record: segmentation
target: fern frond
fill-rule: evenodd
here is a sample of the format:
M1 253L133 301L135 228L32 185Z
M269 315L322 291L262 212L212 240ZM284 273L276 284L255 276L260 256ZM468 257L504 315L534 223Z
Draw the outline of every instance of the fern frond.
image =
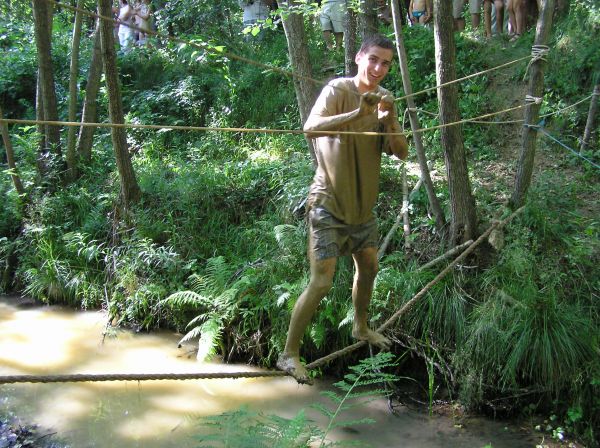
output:
M179 291L174 293L159 302L162 305L166 305L172 307L190 307L199 308L205 304L210 303L210 299L207 297L190 290L185 291Z
M200 336L201 332L201 326L196 326L198 327L195 327L183 336L181 340L180 339L179 344L182 344L186 342L196 338Z
M206 314L199 314L199 315L193 318L186 326L186 328L189 328L201 323L202 322L209 316Z
M223 326L220 317L212 316L199 327L201 334L199 341L199 345L198 349L197 358L200 361L204 361L210 358L216 353L216 349L220 343L223 330Z
M223 256L210 258L207 262L206 270L207 276L207 285L213 289L221 289L226 286L234 271L234 267L229 264Z

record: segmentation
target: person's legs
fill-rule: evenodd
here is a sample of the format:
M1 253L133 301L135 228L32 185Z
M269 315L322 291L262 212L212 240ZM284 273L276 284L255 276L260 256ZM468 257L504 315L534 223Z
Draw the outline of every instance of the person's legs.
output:
M329 30L323 30L323 36L327 49L331 51L334 50L334 46L333 33Z
M516 30L516 34L520 36L525 31L526 9L525 0L514 0L515 20Z
M492 0L484 0L484 24L485 36L488 37L488 38L492 36L492 28L491 30L492 24L492 18L491 20L492 12Z
M346 18L346 6L345 2L336 2L331 5L330 15L331 25L332 31L335 37L336 48L340 51L343 47L343 36Z
M289 373L300 383L308 383L310 380L306 368L301 364L299 354L300 344L305 331L311 320L321 300L326 296L332 285L337 258L327 258L323 260L317 260L310 254L311 276L308 286L300 296L294 307L292 314L285 346L284 350L279 357L277 364L278 368Z
M504 0L495 0L494 2L496 13L496 33L499 34L499 35L503 33L504 21Z
M343 45L343 32L335 32L334 35L335 37L336 47L338 50L342 49Z
M469 0L469 7L471 16L472 24L473 29L476 30L478 29L480 24L481 4L481 0Z
M516 27L515 6L515 0L508 0L507 7L508 12L509 16L509 34L515 34L516 32Z
M371 344L379 347L383 349L388 349L390 345L390 341L382 335L370 329L368 325L368 309L371 299L375 278L378 272L377 247L369 247L353 254L355 266L355 273L352 293L352 297L355 313L352 334L356 339L365 340Z
M465 27L465 21L463 15L463 11L465 0L453 0L453 7L454 27L455 31L463 31Z

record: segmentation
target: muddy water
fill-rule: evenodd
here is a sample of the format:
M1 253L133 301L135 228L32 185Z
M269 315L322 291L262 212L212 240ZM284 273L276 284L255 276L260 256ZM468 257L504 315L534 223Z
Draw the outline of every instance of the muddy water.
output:
M192 438L199 433L196 418L238 409L242 405L248 405L251 409L291 418L300 410L316 402L327 403L318 392L331 386L324 381L314 387L298 386L291 378L258 378L256 379L125 382L30 384L0 384L0 413L13 412L25 423L36 423L53 432L73 447L185 447L202 446ZM249 366L212 363L199 364L189 350L177 348L178 336L170 333L136 334L126 331L119 331L102 341L106 318L103 312L76 312L58 307L25 306L15 298L0 297L0 375L18 374L111 373L155 373L247 370ZM497 422L472 420L458 428L453 419L445 417L432 417L401 407L398 416L390 415L384 400L377 400L344 418L370 417L378 423L334 431L329 439L362 441L374 447L483 447L490 443L495 447L533 447L535 442ZM307 410L308 415L324 429L327 420L315 411Z

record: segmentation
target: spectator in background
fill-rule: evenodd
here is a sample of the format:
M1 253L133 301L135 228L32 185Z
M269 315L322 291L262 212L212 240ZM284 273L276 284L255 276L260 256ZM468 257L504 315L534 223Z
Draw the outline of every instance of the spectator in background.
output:
M346 12L346 0L322 0L320 18L321 27L327 48L331 51L342 48L345 18Z
M473 30L477 30L479 28L480 20L481 0L458 0L453 0L453 13L455 28L456 31L463 31L465 27L465 20L463 16L463 11L466 1L468 1L469 5L469 9L471 16Z
M484 22L485 36L489 38L494 34L502 34L503 30L505 13L506 0L484 0ZM493 25L495 25L495 32L493 29ZM493 19L495 14L495 20Z
M134 36L133 29L129 26L133 24L133 20L135 13L133 8L129 5L128 0L120 0L120 5L121 5L118 16L119 26L118 36L121 49L125 53L129 51L134 42Z
M136 7L135 13L138 18L138 22L137 26L142 30L139 34L138 45L144 45L148 43L148 37L147 32L152 30L152 26L151 22L152 18L150 0L143 0L137 8Z
M527 14L529 3L534 1L532 0L509 0L507 9L509 13L510 21L513 26L514 35L511 40L517 40L526 30ZM538 14L541 9L541 0L536 0Z
M410 20L413 25L418 24L425 25L430 19L432 15L432 9L431 0L411 0L408 11L409 16Z
M243 10L243 23L245 27L257 24L260 20L266 20L269 16L270 11L273 4L273 0L238 0L238 3Z
M378 11L377 15L380 21L385 24L388 25L392 24L393 19L392 14L391 8L387 0L377 0L377 11Z

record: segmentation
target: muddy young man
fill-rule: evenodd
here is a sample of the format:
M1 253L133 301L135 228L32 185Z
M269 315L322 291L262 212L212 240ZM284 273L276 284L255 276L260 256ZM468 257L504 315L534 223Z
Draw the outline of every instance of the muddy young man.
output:
M354 260L355 272L352 293L352 299L355 313L352 333L354 337L384 349L389 348L390 340L369 328L367 312L378 268L377 255L378 232L373 210L377 198L382 152L404 159L408 152L407 142L400 129L392 95L379 85L386 76L392 63L394 46L390 40L381 36L373 36L364 41L355 59L359 70L355 77L334 79L322 90L303 129L314 139L318 165L309 194L308 205L310 282L297 301L293 310L285 347L277 362L278 368L289 373L300 383L310 383L307 369L300 363L299 352L301 340L321 300L331 288L338 257L351 254ZM333 134L328 135L309 134L314 131L376 131L388 133L384 136Z

